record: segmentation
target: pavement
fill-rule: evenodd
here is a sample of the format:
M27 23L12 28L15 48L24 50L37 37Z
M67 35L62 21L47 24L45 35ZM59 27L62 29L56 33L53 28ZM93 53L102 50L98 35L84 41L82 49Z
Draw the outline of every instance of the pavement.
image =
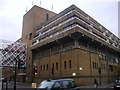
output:
M29 83L30 84L26 83L16 82L16 88L31 88L31 84ZM113 88L113 86L115 84L112 83L110 84L101 84L101 87L99 86L96 88ZM79 86L79 88L95 88L94 85L85 85L83 86ZM9 84L8 82L8 88L14 88L14 82L10 82Z
M31 84L26 83L16 82L16 88L31 88ZM8 82L8 88L14 88L14 82L10 82L9 84Z
M98 84L97 88L113 88L114 83L107 84L103 83L105 84L101 84L101 86L99 85ZM81 88L95 88L94 85L85 85L83 86L78 86Z
M16 88L31 88L31 84L26 83L16 82ZM6 85L7 85L8 88L14 88L14 82L8 82L7 84L5 83L3 84L4 86L3 87L6 88ZM2 86L2 81L1 83L0 81L0 90L1 90Z
M25 88L31 88L31 84L18 82L16 83L18 87L18 88L22 86ZM113 87L114 84L112 83L110 84L102 84L100 87L99 85L96 87L101 88L108 88ZM81 88L95 88L94 85L85 85L83 86L78 86Z

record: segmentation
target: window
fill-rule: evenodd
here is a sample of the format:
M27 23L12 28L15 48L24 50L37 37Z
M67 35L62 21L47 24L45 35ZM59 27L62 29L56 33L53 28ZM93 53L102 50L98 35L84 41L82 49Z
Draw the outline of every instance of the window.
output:
M99 66L97 62L92 62L93 69L98 69Z
M63 87L64 88L69 88L67 89L74 88L75 87L75 83L73 81L65 80L67 81L62 81Z
M32 33L30 33L29 36L29 40L33 39L32 38Z
M63 81L62 84L63 84L63 88L68 88L68 86L69 82L67 81Z
M45 64L43 70L45 71Z
M64 68L66 69L67 68L67 64L65 60L64 62Z
M46 70L48 71L48 63L46 66Z
M98 64L97 62L97 67L96 67L98 70Z
M94 62L92 64L93 66L93 70L95 67Z
M96 66L96 62L94 64L96 69L97 64Z
M54 64L52 64L52 69L54 69Z
M42 70L42 64L41 66L41 72Z
M55 83L52 89L55 89L56 90L60 88L61 86L59 82L55 82Z
M113 71L113 65L109 65L109 70L112 71Z
M71 59L69 62L69 68L73 67L71 65Z
M68 89L76 87L75 82L74 81L66 80L67 81L62 81L63 87L63 88L67 88Z
M49 14L46 14L46 20L47 22L49 18Z
M58 63L56 63L56 70L58 70Z

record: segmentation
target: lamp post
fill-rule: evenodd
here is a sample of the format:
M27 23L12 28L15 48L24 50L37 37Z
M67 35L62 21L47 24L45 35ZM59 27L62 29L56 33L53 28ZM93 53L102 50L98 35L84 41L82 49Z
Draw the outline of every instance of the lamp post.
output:
M99 73L99 82L101 88L101 68L100 66L98 71Z
M14 90L16 90L16 73L17 63L17 59L15 57L15 65L14 76Z
M18 55L13 59L15 60L15 64L14 75L14 90L16 90L16 82L17 70L17 65L19 67L18 70L21 66L21 63L19 55Z

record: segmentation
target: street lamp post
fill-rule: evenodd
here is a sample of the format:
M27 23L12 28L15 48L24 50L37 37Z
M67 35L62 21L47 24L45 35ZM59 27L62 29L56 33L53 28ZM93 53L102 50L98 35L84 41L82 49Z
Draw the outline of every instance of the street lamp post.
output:
M101 67L99 67L99 82L101 88Z
M16 73L17 63L17 59L15 57L15 67L14 78L14 90L16 90Z
M16 90L16 82L17 70L17 64L19 68L18 69L20 68L22 64L21 65L21 61L19 55L18 55L14 58L15 60L15 64L14 77L14 90Z

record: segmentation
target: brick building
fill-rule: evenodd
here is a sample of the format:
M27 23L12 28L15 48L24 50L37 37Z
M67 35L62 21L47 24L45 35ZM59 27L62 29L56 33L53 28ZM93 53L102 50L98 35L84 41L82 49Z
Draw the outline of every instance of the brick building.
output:
M27 62L26 73L27 71L27 82L34 82L38 83L45 79L46 79L55 78L53 79L62 78L72 78L76 81L78 85L82 85L89 84L93 83L94 78L98 78L96 79L101 83L107 83L112 82L115 78L117 71L116 73L116 68L120 60L120 45L119 41L120 39L91 17L74 5L71 5L71 6L64 10L58 14L55 13L47 10L43 8L36 6L32 8L24 15L23 20L22 42L27 43L28 47ZM37 74L33 76L35 67L37 70Z

